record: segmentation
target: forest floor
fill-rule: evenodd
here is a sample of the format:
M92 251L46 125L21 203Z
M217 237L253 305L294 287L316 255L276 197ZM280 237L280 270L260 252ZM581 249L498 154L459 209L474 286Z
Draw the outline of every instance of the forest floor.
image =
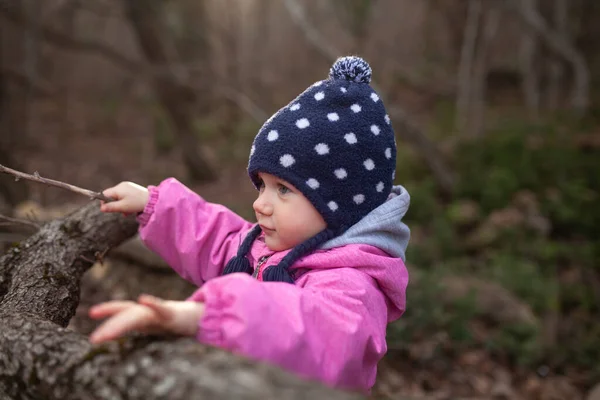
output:
M33 129L35 133L15 155L27 172L38 171L42 176L59 180L93 190L101 190L126 179L145 185L155 184L170 176L177 177L210 201L219 202L249 218L255 192L246 175L241 157L237 164L208 151L204 152L217 168L220 178L217 182L199 185L187 182L180 156L176 150L156 155L153 135L143 133L152 131L152 126L128 130L127 123L129 116L125 114L116 119L117 128L103 125L74 127L62 135L60 128L41 118ZM373 398L394 399L400 395L432 399L537 399L541 400L582 399L587 388L581 387L576 376L566 373L562 375L549 374L542 368L535 370L521 369L493 357L486 350L453 351L453 344L447 335L437 333L400 349L390 349L385 359L381 362L377 384L373 392ZM96 323L87 318L87 310L92 304L110 299L132 299L142 292L150 293L172 299L183 299L193 291L193 287L169 270L155 269L110 259L103 265L97 265L84 277L80 305L70 326L86 334L92 330ZM28 183L30 187L30 200L41 208L31 204L18 210L23 215L35 215L54 208L57 215L85 203L87 199L59 189ZM419 306L410 302L410 295L407 309ZM114 132L131 132L126 134Z

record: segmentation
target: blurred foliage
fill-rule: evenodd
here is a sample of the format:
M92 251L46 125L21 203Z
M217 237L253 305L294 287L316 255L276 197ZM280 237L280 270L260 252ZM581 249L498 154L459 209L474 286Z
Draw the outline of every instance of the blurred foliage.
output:
M589 138L600 135L594 132L594 124L569 121L565 118L557 117L544 123L532 124L516 119L502 121L491 128L484 138L457 143L452 152L453 163L460 179L454 199L442 201L434 182L413 155L399 147L397 181L403 183L411 194L411 207L405 219L413 231L407 255L409 270L421 274L418 285L409 288L407 312L403 318L389 327L390 348L408 348L413 340L442 331L461 346L476 346L488 349L497 356L515 363L532 367L545 363L557 369L565 368L567 362L600 377L600 291L600 208L596 207L600 198L600 159L598 145L588 145ZM472 296L443 302L440 296L442 276L451 274L473 276L501 285L532 310L540 322L541 329L525 324L490 325L486 335L476 334L472 322L482 317ZM442 106L437 120L444 125L449 124L448 114Z

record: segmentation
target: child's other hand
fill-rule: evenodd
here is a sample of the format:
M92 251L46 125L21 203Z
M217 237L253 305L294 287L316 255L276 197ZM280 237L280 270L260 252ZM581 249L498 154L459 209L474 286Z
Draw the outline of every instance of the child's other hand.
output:
M148 189L132 182L122 182L117 185L103 191L103 195L116 199L117 200L109 203L102 202L101 207L101 211L106 212L136 213L143 211L149 199L149 193Z
M140 295L137 303L132 301L110 301L93 306L89 311L89 315L93 320L111 317L98 327L90 336L90 342L99 343L115 339L132 331L148 333L170 333L185 336L196 336L199 321L204 312L204 304L190 301L167 301L148 295Z

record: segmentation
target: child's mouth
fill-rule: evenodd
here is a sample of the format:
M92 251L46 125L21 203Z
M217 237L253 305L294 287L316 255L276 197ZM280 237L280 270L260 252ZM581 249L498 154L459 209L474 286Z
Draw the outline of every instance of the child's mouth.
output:
M260 225L260 226L262 230L265 234L268 233L274 232L276 230L268 228L262 225Z

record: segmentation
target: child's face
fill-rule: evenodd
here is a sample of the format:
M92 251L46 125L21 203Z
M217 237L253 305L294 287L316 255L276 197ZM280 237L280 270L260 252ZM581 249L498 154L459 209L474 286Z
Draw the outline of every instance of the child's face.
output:
M265 241L268 248L274 251L280 251L289 249L315 235L327 227L322 217L304 195L289 183L268 173L258 173L262 182L257 200L253 204L257 220L265 235Z

